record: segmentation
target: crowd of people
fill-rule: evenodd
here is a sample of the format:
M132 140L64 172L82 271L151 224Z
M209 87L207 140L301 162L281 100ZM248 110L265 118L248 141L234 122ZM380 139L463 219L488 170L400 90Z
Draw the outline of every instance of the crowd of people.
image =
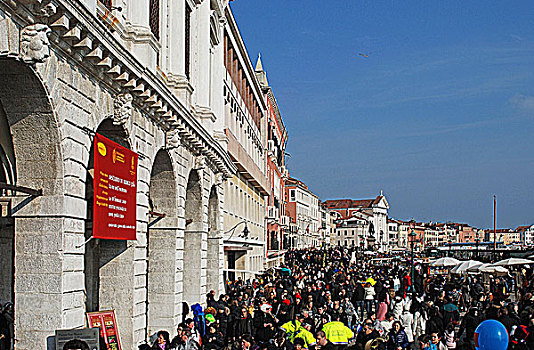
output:
M341 248L327 250L291 250L285 256L285 266L251 281L237 280L227 284L227 293L218 296L212 291L207 295L206 306L201 317L187 319L179 325L176 336L171 340L168 331L160 331L152 347L156 350L227 349L278 350L305 349L351 349L360 350L379 349L394 350L413 349L438 350L475 348L474 334L478 324L487 319L496 319L505 326L510 338L509 349L534 349L534 280L532 266L521 266L518 275L490 276L483 283L480 276L459 276L434 274L421 264L412 270L411 261L404 259L361 259L351 262L351 251Z

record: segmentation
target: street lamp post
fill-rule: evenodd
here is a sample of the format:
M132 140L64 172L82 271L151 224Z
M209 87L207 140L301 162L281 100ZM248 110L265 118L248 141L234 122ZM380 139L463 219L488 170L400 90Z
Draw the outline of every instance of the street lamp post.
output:
M236 229L239 225L244 224L245 226L242 232L238 237L244 238L248 238L250 232L247 225L247 220L242 220L244 221L241 221L235 225L230 229L226 231L221 233L221 236L213 237L208 237L208 239L223 239L226 241L230 240L234 235L236 231ZM229 237L225 237L225 235L231 233Z
M493 195L493 262L498 261L496 260L497 252L497 196Z
M412 299L413 301L414 289L414 275L415 271L414 256L414 246L416 233L412 227L412 230L410 234L409 234L411 238L411 283L412 295Z
M222 239L224 244L229 242L237 231L236 230L240 225L244 224L245 226L242 232L236 237L243 239L238 242L241 244L246 245L246 241L249 237L250 232L247 225L247 221L244 220L239 222L230 229L224 232L222 232L220 236L216 237L208 237L208 239ZM224 258L227 262L230 269L235 269L235 255L231 255L229 251L227 255L225 252L226 257ZM235 270L231 271L228 271L228 275L226 278L230 280L235 280ZM227 238L224 236L230 234Z

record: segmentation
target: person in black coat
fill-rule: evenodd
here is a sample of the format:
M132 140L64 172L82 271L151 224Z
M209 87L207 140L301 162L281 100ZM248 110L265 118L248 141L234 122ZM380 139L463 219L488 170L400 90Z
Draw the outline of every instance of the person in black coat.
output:
M364 309L364 303L365 291L362 284L358 282L357 282L352 296L351 301L354 306L356 310L356 313L360 312L360 319L363 319Z
M208 326L208 327L206 335L203 338L202 345L204 350L216 350L223 349L224 345L224 340L223 335L219 332L217 332L216 328L212 325Z
M321 331L318 331L316 335L317 345L319 345L321 350L335 350L338 348L326 338L326 336L325 332Z
M426 324L425 334L437 333L442 334L445 328L444 324L443 323L443 318L439 311L439 308L436 306L432 306L429 311L429 318Z
M9 327L9 323L7 319L3 313L0 313L0 350L9 350L10 348L11 339L10 334Z
M484 319L480 312L477 308L471 308L467 314L464 317L460 325L458 336L459 339L465 331L465 338L467 342L473 345L474 343L473 338L474 340L474 335L475 331L478 326Z
M207 307L210 307L217 308L219 304L216 302L215 297L215 291L211 289L209 293L207 293L206 298Z
M503 324L507 330L508 334L511 334L513 326L520 324L510 317L508 313L508 309L506 308L501 308L498 313L498 317L497 320Z
M361 331L357 334L356 341L354 348L354 349L359 350L364 350L366 345L368 341L378 338L381 335L373 328L372 321L368 319L363 323L363 327Z
M254 329L252 319L247 310L246 307L241 307L241 315L234 320L234 338L237 339L241 337L242 335L247 334L254 335Z
M0 310L0 350L8 350L11 348L11 344L13 336L14 314L14 310L12 302L7 302Z
M256 311L254 316L253 323L255 331L255 340L259 343L265 343L274 338L276 333L275 328L276 324L276 320L271 313L272 309L271 305L265 303L260 306L260 310Z

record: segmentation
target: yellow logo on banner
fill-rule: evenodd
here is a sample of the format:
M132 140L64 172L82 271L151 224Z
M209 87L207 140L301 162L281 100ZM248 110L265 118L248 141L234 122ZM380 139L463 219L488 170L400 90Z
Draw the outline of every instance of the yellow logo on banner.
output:
M102 157L106 156L107 152L106 146L101 142L99 142L98 141L97 146L98 151Z
M119 162L123 163L125 162L124 157L126 156L115 149L113 149L112 157L113 161L113 163Z

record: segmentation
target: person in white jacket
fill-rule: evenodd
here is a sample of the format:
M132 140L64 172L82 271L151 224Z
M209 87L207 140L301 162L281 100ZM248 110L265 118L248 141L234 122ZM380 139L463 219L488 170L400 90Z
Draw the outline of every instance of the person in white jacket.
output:
M416 342L419 338L419 337L425 334L426 324L427 319L428 321L428 316L425 308L418 304L415 308L414 306L413 327L412 325L414 339Z
M400 320L405 332L407 335L408 340L410 344L414 342L413 325L414 321L414 317L413 315L410 311L410 304L406 304L405 303L403 312L401 316Z
M404 307L405 304L406 306L406 300L401 297L401 295L397 294L391 303L391 309L395 319L400 320Z
M374 288L369 281L365 285L364 290L365 294L364 295L365 307L367 315L369 315L372 311L373 306L374 302L374 298L376 293Z

